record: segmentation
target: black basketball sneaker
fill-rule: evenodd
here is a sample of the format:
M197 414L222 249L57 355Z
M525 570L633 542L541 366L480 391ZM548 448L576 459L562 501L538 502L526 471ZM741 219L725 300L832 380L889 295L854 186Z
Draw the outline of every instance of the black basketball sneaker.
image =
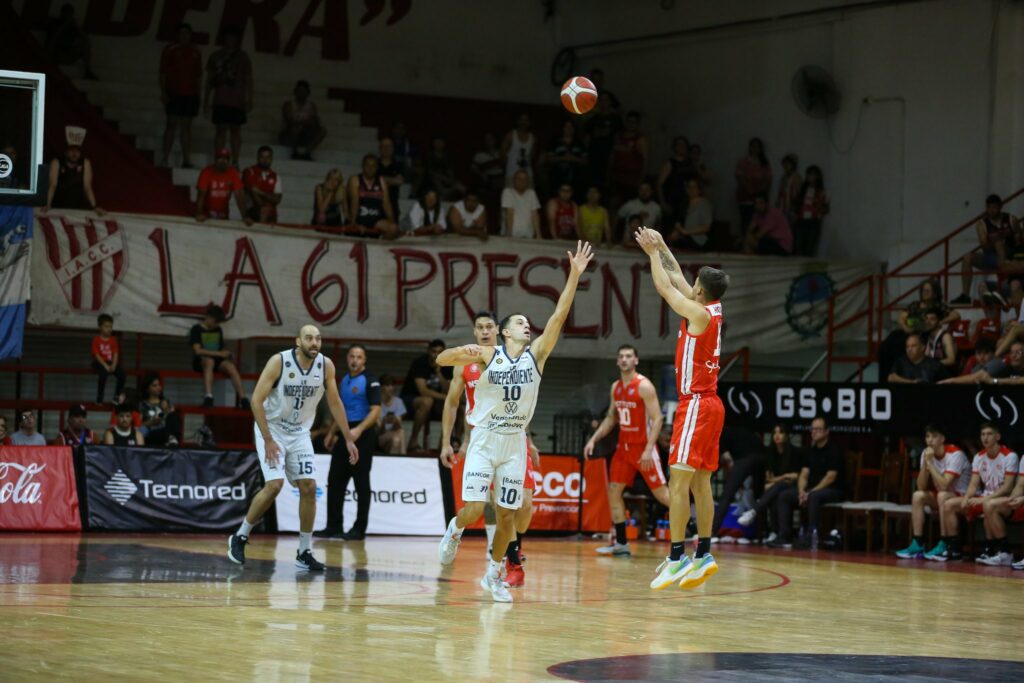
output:
M241 565L245 565L245 546L248 541L248 537L234 534L229 537L228 546L228 558L233 562Z
M325 565L317 560L313 555L309 549L297 554L295 564L299 568L311 571L325 571Z

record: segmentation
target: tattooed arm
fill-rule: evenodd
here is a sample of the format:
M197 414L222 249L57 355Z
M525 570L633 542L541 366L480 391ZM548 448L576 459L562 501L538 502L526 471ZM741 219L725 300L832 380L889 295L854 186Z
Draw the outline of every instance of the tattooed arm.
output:
M649 231L656 242L658 257L673 287L680 291L687 298L693 298L692 287L686 280L679 265L660 232L656 230Z

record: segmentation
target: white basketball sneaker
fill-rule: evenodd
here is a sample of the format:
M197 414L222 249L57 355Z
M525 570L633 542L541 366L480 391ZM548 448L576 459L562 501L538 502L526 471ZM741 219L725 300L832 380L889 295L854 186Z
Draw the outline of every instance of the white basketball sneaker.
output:
M659 572L655 579L651 581L650 587L655 590L661 590L681 580L690 572L694 569L694 565L690 557L684 554L679 560L674 561L667 558L660 564L657 571Z
M487 571L480 581L480 585L484 590L489 592L495 602L511 603L513 598L508 586L502 579L502 570L504 563L496 563L492 561L489 566Z
M620 544L616 542L613 542L609 545L596 548L596 552L603 555L622 556L630 556L631 554L630 548L628 543Z
M452 564L456 555L461 539L461 534L456 536L455 531L456 518L454 516L448 526L445 533L440 542L439 547L439 559L442 565L447 565Z
M989 566L1011 566L1013 563L1013 559L1011 554L1006 552L998 552L991 555L987 555L977 558L979 563Z
M738 517L737 522L742 526L746 527L751 525L755 520L757 515L756 510L752 509L751 508Z

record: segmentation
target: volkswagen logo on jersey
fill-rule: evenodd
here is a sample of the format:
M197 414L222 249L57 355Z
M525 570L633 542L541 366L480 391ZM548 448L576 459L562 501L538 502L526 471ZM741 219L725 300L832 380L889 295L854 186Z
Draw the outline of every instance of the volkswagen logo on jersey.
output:
M518 403L514 402L509 402L505 403L504 408L505 412L509 415L513 415L517 413L518 409Z
M1009 426L1015 426L1019 419L1019 412L1013 401L1007 395L987 396L985 390L979 390L975 397L975 404L979 414L986 420L1004 422Z

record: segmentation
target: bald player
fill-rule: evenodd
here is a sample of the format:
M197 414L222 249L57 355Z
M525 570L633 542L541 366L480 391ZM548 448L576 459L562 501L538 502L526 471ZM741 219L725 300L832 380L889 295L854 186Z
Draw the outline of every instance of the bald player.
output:
M345 440L351 464L357 463L358 453L339 394L333 361L319 353L322 341L320 332L313 324L301 327L294 347L273 355L264 367L252 396L252 410L255 421L255 444L266 485L254 498L238 532L228 538L228 559L238 564L245 564L245 547L252 529L261 519L281 491L285 477L299 489L299 512L300 524L299 545L295 562L297 568L320 572L326 568L310 552L315 513L316 489L314 452L309 434L320 399L326 393L328 407Z

